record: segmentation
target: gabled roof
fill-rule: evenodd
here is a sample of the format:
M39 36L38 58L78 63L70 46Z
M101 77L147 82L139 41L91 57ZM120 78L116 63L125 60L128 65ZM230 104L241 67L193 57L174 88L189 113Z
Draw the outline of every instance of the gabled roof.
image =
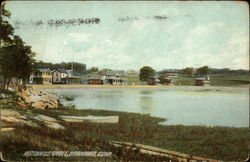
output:
M96 76L92 76L88 77L87 81L88 80L94 79L97 80L103 80L102 77L98 76L94 75Z
M61 73L66 73L68 72L64 69L56 69L52 71L53 74L56 70L57 71Z
M51 70L49 68L45 69L40 68L36 70L40 71L38 72L45 73L51 73Z
M73 70L69 69L71 70L66 70L66 73L70 73L75 71Z
M65 69L56 69L60 72L63 73L67 73Z

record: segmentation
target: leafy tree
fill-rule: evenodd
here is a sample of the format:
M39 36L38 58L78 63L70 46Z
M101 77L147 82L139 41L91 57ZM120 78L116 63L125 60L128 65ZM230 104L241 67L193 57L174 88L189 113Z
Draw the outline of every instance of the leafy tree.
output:
M3 87L1 88L5 89L6 85L8 86L11 80L11 79L16 78L19 86L21 82L23 86L25 83L33 69L34 57L35 53L32 52L30 46L26 46L25 44L20 37L13 34L14 33L14 29L13 28L8 22L3 20L4 17L10 18L10 13L6 10L4 8L4 4L1 8L0 25L1 29L0 38L1 43L0 54L0 74L3 78ZM21 88L20 85L19 88Z
M94 72L98 72L99 68L98 70L98 67L92 67L89 71L90 73Z
M200 75L207 75L208 73L208 68L209 70L208 66L204 66L197 69L197 74Z
M18 80L18 86L21 82L23 86L24 84L25 86L25 81L28 79L30 74L33 70L33 65L34 61L33 56L34 58L35 53L31 51L31 47L29 46L25 46L23 41L22 40L19 36L14 36L13 42L11 45L5 46L0 49L1 53L0 57L1 73L4 77L7 82L7 86L12 78L17 78Z
M186 67L188 68L183 69L183 74L190 76L194 73L194 68L190 67Z
M159 78L161 84L170 84L171 83L171 79L166 79L165 77L161 76Z
M5 9L5 5L3 2L3 5L1 7L0 24L0 44L2 48L5 44L11 43L12 41L11 37L12 37L14 32L14 28L8 23L9 22L3 19L4 17L6 18L10 18L11 15L9 11Z
M156 72L152 67L149 66L145 66L141 68L140 71L140 76L139 76L141 81L148 81L148 79L154 76L155 76Z

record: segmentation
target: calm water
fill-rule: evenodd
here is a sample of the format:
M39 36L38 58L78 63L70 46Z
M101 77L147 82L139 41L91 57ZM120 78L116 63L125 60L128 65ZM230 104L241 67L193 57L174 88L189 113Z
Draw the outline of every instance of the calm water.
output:
M249 92L247 88L243 89L221 89L220 91L212 90L207 90L204 88L177 88L155 89L129 89L120 88L122 89L112 88L82 88L78 89L46 89L46 91L53 93L60 97L65 96L73 97L74 101L63 101L64 104L72 104L81 109L99 109L120 111L135 112L150 114L154 116L166 118L168 120L163 124L201 125L214 126L248 127L249 123Z

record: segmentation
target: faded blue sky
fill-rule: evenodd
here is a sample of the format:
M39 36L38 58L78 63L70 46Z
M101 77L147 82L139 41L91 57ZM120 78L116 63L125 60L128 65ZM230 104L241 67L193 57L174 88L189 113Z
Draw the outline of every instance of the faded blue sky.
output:
M46 1L36 2L21 2L13 1L6 3L6 7L12 14L10 21L16 28L15 33L21 36L26 43L32 46L33 50L37 53L36 59L49 62L75 61L79 62L86 63L88 67L96 66L100 68L125 69L123 70L133 69L137 70L143 66L148 65L158 70L169 68L183 68L188 66L197 67L205 65L216 68L222 68L227 67L233 69L237 69L241 68L248 69L249 65L249 11L247 3L233 2L218 2L214 1L196 2L159 2L79 2L50 2ZM88 25L49 27L47 21L53 19L58 20L63 19L68 20L73 19L99 18L101 23ZM39 20L43 21L44 25L35 25L31 23ZM121 17L125 21L118 21ZM161 17L158 20L155 16ZM17 25L17 21L22 23Z

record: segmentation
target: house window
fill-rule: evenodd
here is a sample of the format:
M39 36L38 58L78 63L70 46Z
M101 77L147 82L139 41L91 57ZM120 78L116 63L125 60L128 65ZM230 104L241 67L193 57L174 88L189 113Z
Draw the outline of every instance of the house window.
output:
M58 76L58 73L56 73L56 76Z

